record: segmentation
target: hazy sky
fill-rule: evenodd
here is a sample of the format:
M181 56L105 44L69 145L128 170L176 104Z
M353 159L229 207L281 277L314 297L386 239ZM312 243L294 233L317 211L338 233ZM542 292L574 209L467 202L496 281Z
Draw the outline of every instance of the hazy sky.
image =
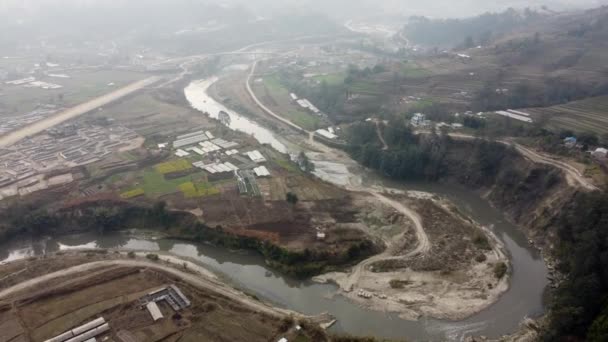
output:
M363 16L367 14L380 12L407 15L423 15L435 17L469 16L488 11L498 11L511 7L519 8L530 7L539 7L544 4L553 9L560 10L572 8L587 8L608 5L608 0L427 0L423 1L417 0L190 0L194 2L200 2L218 4L237 4L256 9L259 15L269 9L301 8L311 10L318 10L335 17L346 16ZM38 8L43 5L66 6L66 5L84 7L94 4L101 4L108 6L140 2L143 10L153 2L172 2L172 0L0 0L0 9L12 8L16 7L32 9Z

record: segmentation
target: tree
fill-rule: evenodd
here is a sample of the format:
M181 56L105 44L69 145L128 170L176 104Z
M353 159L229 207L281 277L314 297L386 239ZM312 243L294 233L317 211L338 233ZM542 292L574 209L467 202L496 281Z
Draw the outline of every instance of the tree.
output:
M308 156L302 151L298 156L298 163L300 167L301 170L308 173L313 172L315 168L313 163L309 160Z
M298 203L299 199L297 195L295 193L289 192L286 195L286 201L294 206Z
M467 36L465 39L464 43L464 47L468 49L469 48L471 48L475 46L475 42L472 36Z

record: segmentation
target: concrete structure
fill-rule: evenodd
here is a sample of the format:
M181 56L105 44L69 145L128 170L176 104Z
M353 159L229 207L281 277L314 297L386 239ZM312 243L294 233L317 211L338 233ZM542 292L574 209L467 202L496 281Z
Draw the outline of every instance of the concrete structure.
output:
M253 170L257 177L266 177L270 176L270 172L268 170L265 166L261 166L259 167L253 169Z
M338 136L334 134L327 130L323 129L318 129L318 130L314 132L321 136L328 139L333 140L338 138Z
M597 148L593 153L592 152L593 156L600 158L606 158L608 154L608 149L604 148Z
M148 302L150 303L146 304L146 308L149 312L152 318L155 322L163 318L165 318L160 310L160 309L156 303L157 302Z
M201 142L206 141L209 139L206 134L199 134L197 135L178 140L174 141L173 144L173 148L179 148L187 146L196 144Z
M218 151L222 149L222 148L209 141L205 141L201 143L199 143L199 144L204 152L207 153Z
M175 152L176 157L177 156L180 157L184 157L189 155L190 153L187 152L183 150L179 149Z
M257 150L255 150L253 151L247 152L248 157L253 161L253 162L258 163L266 162L266 158Z
M412 125L416 127L423 126L425 121L425 115L421 113L417 113L410 119L411 125Z
M238 146L238 144L234 142L224 140L220 138L216 138L216 139L211 140L211 144L212 143L224 149L229 149Z
M507 117L518 120L524 122L528 123L532 123L533 121L532 119L526 116L515 113L514 113L507 111L496 111L495 113L499 115Z
M181 140L189 138L196 136L203 135L205 134L205 132L201 130L202 131L198 131L182 135L176 137L176 140Z
M109 331L109 326L106 322L104 318L99 318L97 319L82 325L62 334L50 339L49 339L44 342L80 342L87 341L105 332Z
M191 302L181 291L176 285L171 285L151 292L143 298L147 309L149 303L157 303L164 300L169 304L172 308L176 312L191 306ZM153 311L154 309L152 305Z

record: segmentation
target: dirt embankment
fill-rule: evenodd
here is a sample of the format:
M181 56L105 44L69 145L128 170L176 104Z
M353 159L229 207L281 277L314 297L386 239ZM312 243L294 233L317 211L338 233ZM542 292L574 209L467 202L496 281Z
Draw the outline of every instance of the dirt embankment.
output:
M487 230L466 217L447 201L428 194L422 198L417 194L411 196L401 195L386 195L388 200L397 202L413 210L425 233L426 241L420 241L416 232L416 223L408 216L377 203L373 210L363 213L361 218L375 228L371 232L386 242L388 247L385 252L367 259L353 268L349 273L331 273L315 278L318 282L331 281L337 283L346 296L373 310L396 312L404 319L415 319L424 316L446 319L462 319L491 305L508 287L508 259L499 240Z
M479 161L472 157L476 152L473 141L457 141L451 147L446 158L445 165L448 172L443 181L459 183L479 192L493 205L505 213L511 221L524 228L524 232L541 248L552 246L550 241L555 241L555 233L552 229L551 222L564 206L571 201L578 192L588 190L570 184L565 173L557 167L543 163L536 163L508 146L501 146L500 155L486 165L484 176L470 170L479 170Z

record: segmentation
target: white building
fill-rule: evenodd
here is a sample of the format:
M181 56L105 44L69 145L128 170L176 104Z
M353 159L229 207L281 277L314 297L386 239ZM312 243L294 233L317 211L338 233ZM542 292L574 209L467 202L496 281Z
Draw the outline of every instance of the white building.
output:
M608 149L604 148L597 148L593 153L592 152L593 156L600 158L606 158L608 154Z
M332 140L338 138L338 136L325 129L318 129L316 132L316 133L325 138Z
M266 160L265 158L259 151L255 150L256 151L247 152L248 157L254 162L259 163L266 162Z
M155 302L149 302L146 306L146 307L150 314L152 318L155 322L163 318L164 317L158 306Z
M411 124L416 127L421 126L423 126L425 123L425 115L421 113L415 113L411 120Z

